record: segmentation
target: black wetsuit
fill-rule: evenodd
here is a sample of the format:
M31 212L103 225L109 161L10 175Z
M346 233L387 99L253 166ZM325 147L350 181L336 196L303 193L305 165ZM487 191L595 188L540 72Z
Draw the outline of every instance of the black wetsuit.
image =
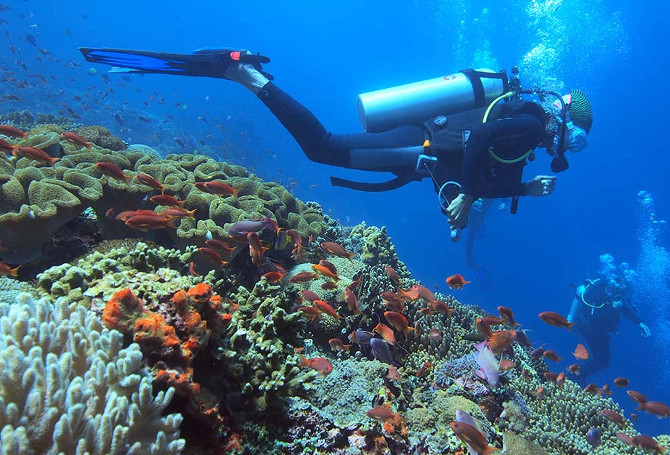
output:
M430 127L431 119L423 125L409 125L378 133L335 134L328 132L312 113L272 83L268 83L259 91L258 96L296 140L311 161L347 168L391 172L399 176L415 173L417 155L406 153L394 153L393 149L421 146L426 138L431 141L430 154L438 158L434 172L438 185L450 180L455 180L463 186L461 192L477 197L494 198L526 195L521 176L526 160L513 164L503 164L496 161L489 155L489 147L493 147L497 155L504 159L514 159L539 146L545 133L544 120L544 111L537 103L525 101L514 101L507 103L498 103L493 110L487 123L480 123L485 109L478 109L468 112L472 119L470 128L463 132L462 147L459 152L442 148L438 130ZM456 114L448 117L451 129L460 114Z
M589 360L582 365L579 378L581 383L588 376L609 366L610 360L610 334L616 332L621 314L637 325L643 321L636 313L634 307L627 297L622 298L622 306L617 309L613 307L614 300L606 294L606 281L599 280L594 284L588 285L582 299L578 291L576 298L579 302L574 318L575 329L586 341L590 355Z

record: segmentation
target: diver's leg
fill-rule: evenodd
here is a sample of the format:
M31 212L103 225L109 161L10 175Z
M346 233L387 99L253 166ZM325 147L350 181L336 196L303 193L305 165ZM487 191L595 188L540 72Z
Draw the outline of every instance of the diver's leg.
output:
M598 332L594 333L585 334L585 339L587 343L590 356L589 360L584 364L580 370L581 380L585 381L587 377L604 369L610 365L610 342L608 333Z
M342 167L367 170L384 171L406 170L415 166L425 137L424 128L417 126L407 126L380 133L335 134L328 132L316 117L307 109L272 83L252 66L243 64L230 67L225 73L227 78L237 81L255 93L272 112L299 144L308 158L313 161Z

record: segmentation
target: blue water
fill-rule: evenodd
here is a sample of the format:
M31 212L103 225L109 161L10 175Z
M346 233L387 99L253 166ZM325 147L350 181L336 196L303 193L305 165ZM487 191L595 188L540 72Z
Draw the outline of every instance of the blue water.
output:
M613 364L592 379L599 385L623 374L631 378L631 387L654 400L670 402L667 378L670 372L668 291L666 269L669 236L660 232L650 241L637 195L641 189L653 194L657 219L670 218L667 130L669 39L666 23L670 8L666 2L645 2L643 9L624 1L510 1L316 2L235 2L234 6L222 6L224 2L96 2L13 0L0 15L0 67L4 81L2 93L20 96L21 101L2 100L0 113L18 109L66 114L69 107L85 124L102 124L127 142L148 144L166 153L199 152L247 166L264 178L288 184L300 199L317 201L344 223L385 224L409 270L429 287L446 292L445 277L454 273L473 277L465 263L464 242L450 243L447 225L428 179L389 193L365 194L329 187L329 176L371 179L382 178L310 163L290 136L252 94L234 83L220 80L159 76L102 78L107 68L86 63L77 50L78 46L120 47L186 52L202 47L237 46L259 51L273 59L265 69L276 76L276 83L311 109L334 132L359 132L356 94L447 74L466 67L508 68L519 64L524 86L542 83L556 89L582 88L590 98L595 116L587 150L569 157L571 168L559 176L556 190L550 198L523 199L515 216L504 201L496 204L486 220L487 236L476 244L476 259L492 276L493 288L485 290L475 282L455 294L464 302L479 305L494 313L497 305L510 305L537 345L544 343L569 359L576 341L573 334L543 325L536 313L549 309L567 314L576 285L597 272L600 254L609 253L640 271L635 292L640 313L653 331L652 339L640 338L637 328L624 320L613 343ZM668 422L642 414L636 428L649 434L668 433ZM541 156L526 169L526 178L549 172L549 158ZM629 412L632 402L618 389L615 395ZM35 37L35 47L25 40L27 33Z

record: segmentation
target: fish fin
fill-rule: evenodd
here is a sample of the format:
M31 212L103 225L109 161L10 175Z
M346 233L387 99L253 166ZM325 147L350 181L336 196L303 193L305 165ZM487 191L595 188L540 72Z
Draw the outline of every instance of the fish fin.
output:
M21 266L21 265L18 266L12 269L10 269L10 275L12 275L14 277L18 277L18 273Z

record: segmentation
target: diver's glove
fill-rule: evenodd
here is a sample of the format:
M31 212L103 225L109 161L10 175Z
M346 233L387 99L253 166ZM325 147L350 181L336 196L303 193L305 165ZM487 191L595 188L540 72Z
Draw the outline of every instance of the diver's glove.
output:
M647 325L642 322L641 321L638 325L641 331L641 335L644 337L648 337L651 336L651 332Z

